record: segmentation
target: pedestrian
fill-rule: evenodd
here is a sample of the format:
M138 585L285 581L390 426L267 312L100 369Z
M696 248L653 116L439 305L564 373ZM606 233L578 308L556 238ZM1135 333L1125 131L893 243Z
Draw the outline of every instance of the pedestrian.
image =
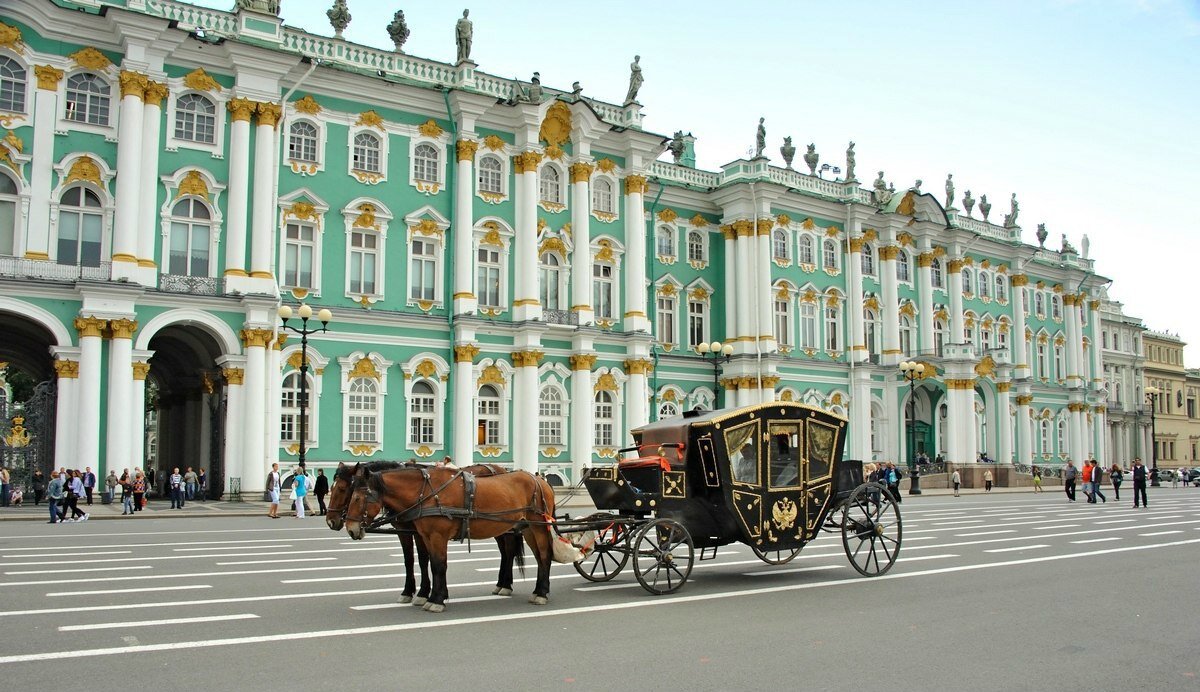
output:
M890 495L895 503L902 503L899 490L900 473L893 462L889 461L886 465L884 476L889 495Z
M993 478L992 471L989 469L985 471L983 477L985 485L985 492L991 492L993 484Z
M864 468L864 472L866 480L870 484L868 492L871 502L875 505L879 505L880 493L877 486L882 482L880 466L874 463L868 463Z
M303 468L298 467L294 470L293 481L293 491L295 514L295 518L303 519L305 516L305 511L304 500L307 494L308 478Z
M51 480L48 485L48 502L50 517L49 523L53 524L57 523L61 520L58 509L59 507L58 503L64 497L64 482L62 478L56 475Z
M328 479L325 475L323 469L318 469L314 489L319 508L319 515L326 515L327 510L325 502L325 497L329 490Z
M961 474L956 468L951 475L951 480L953 487L953 491L954 497L960 497L961 478Z
M179 472L179 468L174 466L172 474L167 479L167 486L171 500L171 508L176 509L182 509L184 505L183 477Z
M1034 493L1039 493L1043 492L1041 485L1042 479L1042 475L1041 471L1037 466L1033 466L1032 473Z
M1139 507L1139 497L1143 508L1149 507L1146 492L1147 471L1140 458L1135 458L1132 471L1134 495L1134 508Z
M71 517L64 519L69 522L82 521L87 521L89 515L78 508L78 499L85 496L85 487L83 483L83 475L78 471L73 471L67 482L66 499L66 509L70 509L72 513ZM64 518L67 513L64 511Z
M1095 502L1095 498L1099 497L1102 502L1106 504L1106 497L1101 490L1101 485L1103 477L1103 470L1095 459L1090 459L1089 463L1092 469L1092 501Z
M6 465L0 466L0 506L5 507L9 506L10 496L10 486L11 476L9 470Z
M1176 471L1170 470L1169 469L1164 471L1166 473L1170 475L1172 489L1173 488L1177 489L1179 485L1178 482L1180 474Z
M104 504L111 504L114 499L116 489L119 483L119 481L114 468L108 475L105 480L105 498L102 500Z
M23 492L19 486L14 486L11 492L11 506L17 507L19 506L23 506Z
M133 511L138 512L142 511L145 504L145 494L147 486L147 480L140 469L136 471L134 479L131 485L131 491L133 498Z
M200 501L202 502L206 502L208 489L207 484L207 478L205 470L201 468L198 473L197 479Z
M1083 490L1087 499L1087 503L1095 503L1095 496L1091 493L1092 483L1092 466L1086 461L1082 464L1081 474L1082 478Z
M1078 469L1074 466L1073 461L1068 460L1066 467L1063 470L1064 486L1064 490L1069 501L1076 502L1076 481L1078 473Z
M191 467L188 467L183 477L186 496L186 500L190 501L194 499L198 484L198 477Z
M82 477L82 482L86 497L86 504L90 507L93 503L93 492L97 483L97 478L88 465Z
M127 470L119 480L122 492L121 498L123 509L122 515L131 515L134 511L134 497L133 492L132 481Z
M1123 481L1123 472L1117 464L1113 464L1109 472L1109 476L1113 487L1114 497L1116 501L1119 501L1119 490L1120 486Z
M266 491L270 504L268 516L272 518L278 518L278 507L280 500L280 489L281 485L280 480L279 467L278 463L274 463L267 477L266 484Z
M35 506L39 505L41 501L45 496L47 487L47 482L44 475L40 469L34 471L32 479L32 487L34 494Z

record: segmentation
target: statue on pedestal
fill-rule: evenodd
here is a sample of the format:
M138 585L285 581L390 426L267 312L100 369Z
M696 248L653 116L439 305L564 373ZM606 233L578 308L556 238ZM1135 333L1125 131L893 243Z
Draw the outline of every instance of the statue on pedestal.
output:
M640 66L640 55L635 55L634 60L630 67L631 72L629 85L624 105L629 105L636 102L637 96L640 89L644 82L644 80Z
M1069 253L1074 254L1078 254L1076 249L1070 244L1064 232L1062 235L1062 246L1060 250L1060 254L1065 254Z
M975 204L975 200L972 196L972 192L968 189L965 193L962 201L968 217L970 217L972 213Z
M1090 241L1086 232L1082 237L1081 245L1082 253L1081 255L1083 259L1089 259Z
M1048 235L1045 224L1040 222L1037 226L1036 237L1039 243L1039 246L1043 248Z
M803 157L806 164L810 169L810 175L816 175L817 166L819 161L819 156L815 150L815 144L811 143L807 147L807 151Z
M792 143L792 137L788 136L785 137L783 146L781 146L780 151L782 157L788 170L792 170L792 164L796 150Z
M469 19L469 9L464 9L462 18L457 21L456 27L457 63L461 63L470 59L473 33L473 27L472 23Z
M235 10L239 11L244 10L249 10L278 16L280 9L280 0L236 0Z
M347 0L335 0L334 5L326 13L331 25L335 31L335 38L342 39L344 31L352 19L352 17L348 9Z
M980 206L981 212L983 216L984 221L988 221L988 216L992 207L992 206L987 200L986 193L980 197Z
M1015 193L1013 193L1010 200L1011 209L1010 214L1005 214L1004 225L1007 228L1015 227L1017 224L1017 219L1019 211L1019 207Z
M395 52L399 53L403 53L402 47L408 38L411 32L407 26L403 10L398 10L395 14L392 22L386 28L388 34L394 45Z
M536 104L541 104L543 97L543 89L540 80L540 73L535 71L531 79L528 95L529 101Z
M855 141L850 141L846 153L846 182L856 182L855 173L855 153L854 149L855 145Z
M945 199L945 207L949 209L953 208L953 204L955 195L955 187L953 181L953 174L948 174L945 185L946 198Z
M881 206L886 205L892 198L895 192L889 189L887 182L884 179L884 171L879 171L877 179L873 183L873 198L876 203Z
M766 143L765 117L761 117L757 128L756 139L755 158L762 158Z
M682 131L676 131L667 147L673 158L675 164L679 164L685 151L685 144Z

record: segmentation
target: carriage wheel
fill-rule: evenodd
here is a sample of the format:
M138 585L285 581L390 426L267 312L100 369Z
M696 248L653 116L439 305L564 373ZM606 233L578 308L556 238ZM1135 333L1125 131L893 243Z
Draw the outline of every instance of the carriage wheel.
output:
M856 488L842 507L841 531L846 554L852 566L862 575L871 577L884 574L893 566L901 548L902 524L898 507L884 485L877 483L864 483Z
M800 552L800 548L788 550L763 550L756 546L751 546L754 555L766 564L775 565L783 565L788 563L794 559Z
M574 567L583 578L595 582L603 582L611 580L619 574L628 562L630 549L629 544L630 530L625 524L613 522L597 530L595 540L589 553L579 562L574 563ZM581 522L604 521L608 515L594 515L581 520Z
M634 571L638 582L649 592L658 595L673 593L681 588L688 578L694 563L694 547L691 536L681 523L665 518L659 518L647 524L636 533L633 540Z

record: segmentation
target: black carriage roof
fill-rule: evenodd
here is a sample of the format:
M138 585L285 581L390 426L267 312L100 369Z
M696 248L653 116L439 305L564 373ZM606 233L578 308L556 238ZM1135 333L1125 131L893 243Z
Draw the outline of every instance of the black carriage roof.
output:
M817 407L793 402L776 401L739 408L729 408L700 412L687 412L682 415L660 420L635 429L631 431L635 436L650 433L652 438L661 438L662 434L676 431L686 434L688 428L694 426L703 427L731 420L753 420L776 411L790 418L799 418L806 412L811 412L837 421L848 422L846 418Z

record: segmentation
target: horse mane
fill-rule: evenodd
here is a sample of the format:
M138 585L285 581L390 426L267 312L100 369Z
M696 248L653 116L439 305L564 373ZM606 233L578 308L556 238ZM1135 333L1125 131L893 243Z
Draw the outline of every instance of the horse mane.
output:
M376 472L380 471L391 470L408 466L412 462L386 461L374 461L352 465L347 464L342 468L340 472L335 472L334 478L343 477L351 479L359 466L363 467L369 472Z

